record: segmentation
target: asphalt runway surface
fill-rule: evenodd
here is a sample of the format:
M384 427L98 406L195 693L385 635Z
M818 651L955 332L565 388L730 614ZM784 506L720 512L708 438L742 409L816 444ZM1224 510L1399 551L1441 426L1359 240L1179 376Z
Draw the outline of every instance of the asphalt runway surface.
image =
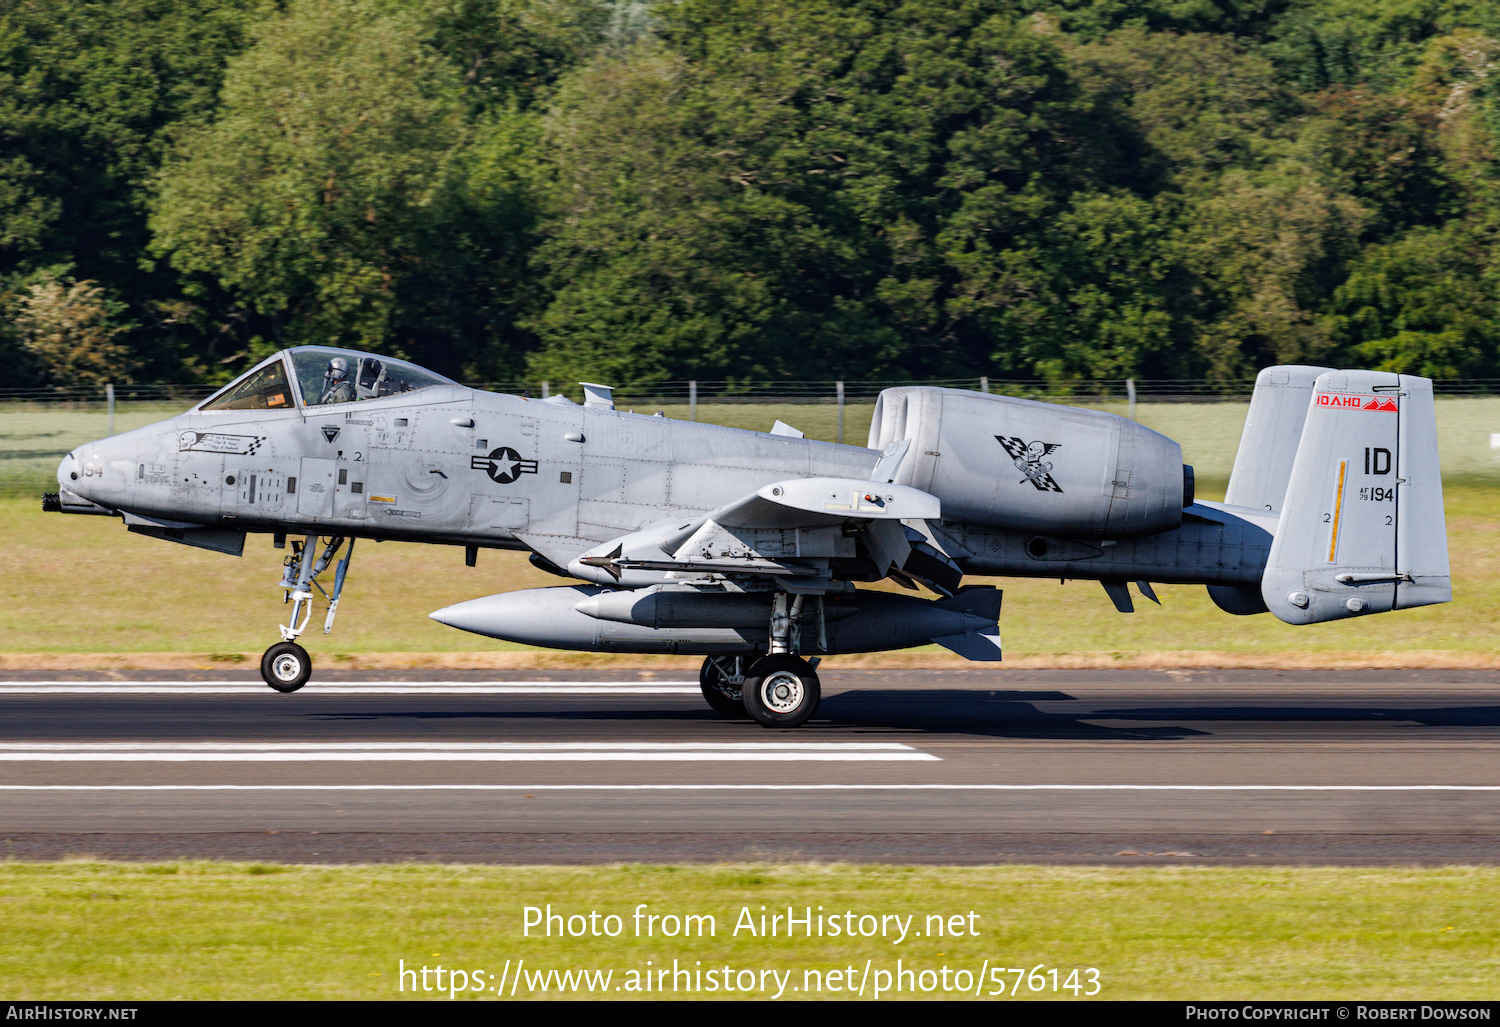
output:
M642 673L319 672L303 691L281 696L249 673L5 674L0 692L0 856L23 859L89 855L124 859L219 858L304 862L429 861L552 863L785 860L929 863L1271 863L1383 865L1500 862L1500 673L1460 671L841 671L825 666L820 712L800 730L771 731L710 712L691 676Z

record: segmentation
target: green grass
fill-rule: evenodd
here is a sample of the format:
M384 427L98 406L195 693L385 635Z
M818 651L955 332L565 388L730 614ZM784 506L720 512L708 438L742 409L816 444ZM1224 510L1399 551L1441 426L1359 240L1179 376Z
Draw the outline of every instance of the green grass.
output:
M56 469L61 459L75 447L107 435L109 424L106 408L101 404L56 404L0 402L0 496L38 495L43 491L56 491ZM188 404L147 402L117 404L115 432L124 432L172 417L186 409Z
M872 968L969 969L992 965L1098 969L1102 998L1285 999L1496 999L1500 993L1500 869L948 868L785 866L518 868L466 866L310 867L193 863L138 865L75 862L59 864L0 864L0 901L7 943L0 947L0 993L13 1000L70 999L394 998L399 962L500 974L507 960L526 959L528 969L613 969L618 984L627 970L673 965L791 970L798 986L804 969ZM914 915L918 931L928 914L978 914L979 937L891 940L731 936L741 906L758 918L761 907ZM627 926L618 939L521 937L522 906L551 904L557 913L619 913ZM652 912L714 914L718 936L701 939L633 938L629 916L639 902Z
M283 552L272 549L268 536L251 536L240 559L127 533L115 518L42 515L35 501L0 500L0 558L8 569L12 601L0 608L0 651L43 653L166 652L257 653L273 640L276 620L286 614L277 585ZM1128 660L1141 654L1179 651L1306 655L1327 651L1494 653L1500 621L1500 490L1480 485L1454 485L1446 492L1455 602L1386 616L1297 628L1268 616L1232 618L1213 606L1200 586L1158 586L1162 607L1140 602L1134 615L1118 615L1097 583L1046 579L995 579L1006 590L1001 626L1008 656L1102 652ZM476 569L464 568L461 549L365 541L357 546L335 633L325 637L315 628L304 639L317 653L356 653L513 650L523 648L447 628L428 619L426 613L459 600L561 582L531 567L520 553L482 552Z
M1292 628L1266 616L1233 619L1213 606L1200 586L1158 586L1164 606L1139 603L1135 615L1119 616L1096 583L1025 579L996 580L1006 591L1002 630L1008 655L1042 657L1089 651L1140 660L1145 653L1203 651L1314 656L1325 651L1493 653L1500 622L1500 479L1488 432L1500 428L1500 398L1441 400L1437 405L1456 601L1447 605L1305 628ZM126 533L115 519L40 515L36 498L0 500L0 557L9 572L13 601L0 610L0 652L73 653L123 652L258 653L273 639L276 619L284 615L278 582L283 551L272 550L267 536L250 536L243 560ZM458 548L362 542L356 552L338 624L327 639L315 629L303 640L326 653L486 651L522 649L430 622L427 612L472 597L561 582L532 568L520 554L484 552L476 569L465 569ZM1200 495L1221 497L1243 422L1244 404L1141 404L1139 420L1184 442L1185 458L1199 469ZM40 413L0 409L0 467L9 466L4 455L102 432L103 413L87 412ZM836 409L828 404L699 406L702 418L763 430L779 417L822 439L834 436ZM868 404L847 409L846 438L863 439L872 408ZM121 428L171 412L159 405L154 410L121 412Z

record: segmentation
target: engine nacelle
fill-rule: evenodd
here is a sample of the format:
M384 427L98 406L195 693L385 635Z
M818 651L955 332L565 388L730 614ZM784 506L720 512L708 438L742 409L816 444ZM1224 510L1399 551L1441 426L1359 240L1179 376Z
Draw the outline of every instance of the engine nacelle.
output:
M941 499L943 518L1016 531L1039 531L1055 537L1124 538L1160 533L1180 526L1183 508L1192 503L1192 470L1183 465L1180 444L1127 419L1102 412L968 391L928 387L902 387L884 390L878 398L869 436L869 447L884 450L890 443L910 440L896 476L896 482L929 492Z

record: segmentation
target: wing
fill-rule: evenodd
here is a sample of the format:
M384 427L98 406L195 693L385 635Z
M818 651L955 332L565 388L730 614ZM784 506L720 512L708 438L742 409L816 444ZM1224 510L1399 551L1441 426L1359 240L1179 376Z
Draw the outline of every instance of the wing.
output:
M777 579L788 591L821 591L832 586L831 561L867 560L874 565L875 577L910 577L933 585L935 591L948 592L957 581L957 568L901 521L939 519L941 510L937 497L913 488L855 479L813 478L775 482L710 513L691 519L676 519L635 532L594 548L569 564L569 571L587 580L632 586L698 577L764 577Z
M841 524L850 519L898 521L904 519L936 519L940 517L940 502L935 496L911 487L853 479L810 478L786 481L767 486L710 514L708 518L726 527L761 528L797 528Z

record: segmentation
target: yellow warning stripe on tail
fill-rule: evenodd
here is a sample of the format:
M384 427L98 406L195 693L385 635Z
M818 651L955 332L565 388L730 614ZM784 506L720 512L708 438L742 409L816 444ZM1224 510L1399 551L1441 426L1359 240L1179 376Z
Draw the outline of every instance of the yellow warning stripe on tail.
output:
M1340 460L1338 478L1336 490L1328 557L1328 563L1335 563L1342 511L1342 501L1347 469L1347 460Z

